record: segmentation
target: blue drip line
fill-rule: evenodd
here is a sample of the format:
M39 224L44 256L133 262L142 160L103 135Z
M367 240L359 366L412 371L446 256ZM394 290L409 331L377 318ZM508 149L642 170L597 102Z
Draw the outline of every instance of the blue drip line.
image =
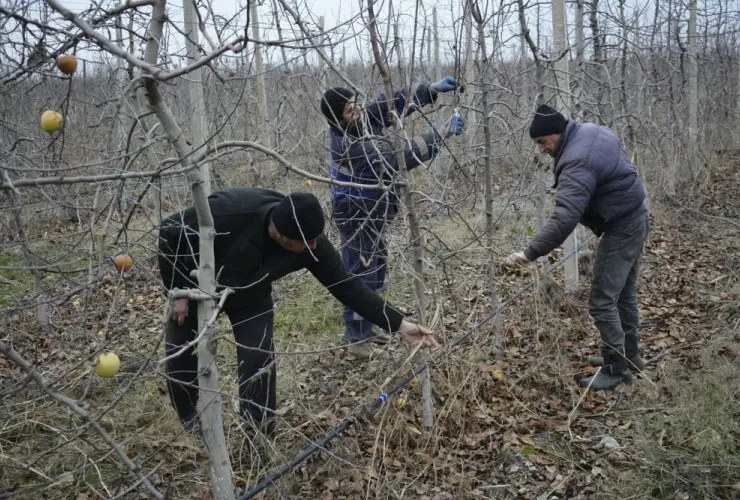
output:
M245 500L250 499L276 482L282 476L293 469L309 457L318 451L325 450L327 445L333 440L341 436L344 431L356 423L356 418L350 417L330 430L320 439L311 443L309 447L301 452L291 461L283 465L274 473L261 481L243 494L238 500ZM436 356L434 360L437 366L441 365L453 350L481 326L495 317L504 309L524 293L534 286L535 281L530 281L490 313L481 319ZM413 370L412 373L391 389L391 394L398 392L404 388L409 382L425 370L430 369L431 363L427 361ZM545 274L548 274L565 263L569 259L587 245L594 237L586 238L586 240L558 262L546 270ZM363 407L365 412L370 414L376 411L384 401L388 400L389 394L384 392L374 400Z

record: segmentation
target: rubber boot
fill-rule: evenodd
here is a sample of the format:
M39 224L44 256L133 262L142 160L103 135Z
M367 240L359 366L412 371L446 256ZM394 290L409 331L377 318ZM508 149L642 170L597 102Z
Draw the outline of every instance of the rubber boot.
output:
M381 345L386 345L391 339L391 335L386 333L377 327L373 327L371 332L371 336L370 341L376 344Z
M348 353L361 360L365 360L370 359L373 355L373 347L369 341L352 341L348 346Z
M623 349L619 346L605 346L602 350L602 357L607 363L603 365L595 375L581 378L578 384L582 387L587 387L593 390L600 390L611 389L622 383L628 383L632 382L632 375L630 371L627 367L627 361L623 355Z
M646 367L645 361L638 355L635 357L627 358L628 363L628 367L632 372L638 373L644 371ZM604 364L604 358L601 356L589 356L586 360L589 365L596 367L603 366Z
M588 387L593 390L600 390L611 389L622 383L628 383L632 382L632 374L626 369L620 371L608 372L603 368L595 375L581 378L578 384L582 387Z
M646 364L639 354L638 337L629 335L625 337L625 344L624 348L626 355L628 368L634 372L639 373L645 370ZM604 356L592 356L587 358L587 363L592 366L604 366Z

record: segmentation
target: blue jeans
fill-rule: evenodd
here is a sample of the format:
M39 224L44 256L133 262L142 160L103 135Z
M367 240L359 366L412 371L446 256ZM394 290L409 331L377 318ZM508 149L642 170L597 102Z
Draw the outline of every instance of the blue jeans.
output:
M356 202L335 202L333 208L333 217L340 234L342 260L349 272L360 277L369 288L377 293L381 291L386 280L388 251L385 231L387 225L396 215L395 204L383 201L362 199ZM371 337L372 324L345 306L344 311L345 331L344 336L349 341L367 340Z
M634 358L639 354L638 339L638 328L639 324L637 286L640 257L649 228L649 215L644 213L617 230L605 233L599 245L594 264L592 286L590 298L590 313L601 336L601 352L604 358L604 370L608 373L619 372L627 368L627 358Z

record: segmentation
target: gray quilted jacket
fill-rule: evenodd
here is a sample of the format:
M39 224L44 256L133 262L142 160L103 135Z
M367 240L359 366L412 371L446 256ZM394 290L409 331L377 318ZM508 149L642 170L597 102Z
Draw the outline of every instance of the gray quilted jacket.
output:
M579 124L570 120L560 140L554 166L557 193L554 213L531 240L525 251L526 257L530 260L546 255L563 243L579 222L598 235L615 231L646 211L644 203L645 192L635 167L629 160L620 140L610 128L590 123Z

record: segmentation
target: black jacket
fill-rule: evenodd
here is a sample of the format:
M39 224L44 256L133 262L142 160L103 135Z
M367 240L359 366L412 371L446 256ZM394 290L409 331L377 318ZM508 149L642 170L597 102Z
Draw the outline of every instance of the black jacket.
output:
M270 190L254 188L231 188L211 194L208 198L213 217L216 233L214 248L216 266L217 288L230 287L236 292L226 300L225 308L240 308L260 305L271 300L272 282L292 272L305 268L310 272L343 304L378 326L390 332L397 331L403 318L400 312L369 289L359 277L355 277L346 270L338 253L325 235L318 236L316 249L298 254L285 250L269 237L268 230L271 210L284 198L283 194ZM196 269L199 255L199 239L197 217L193 207L170 216L161 223L159 243L159 269L165 288L197 288L197 284L190 276L190 271Z

